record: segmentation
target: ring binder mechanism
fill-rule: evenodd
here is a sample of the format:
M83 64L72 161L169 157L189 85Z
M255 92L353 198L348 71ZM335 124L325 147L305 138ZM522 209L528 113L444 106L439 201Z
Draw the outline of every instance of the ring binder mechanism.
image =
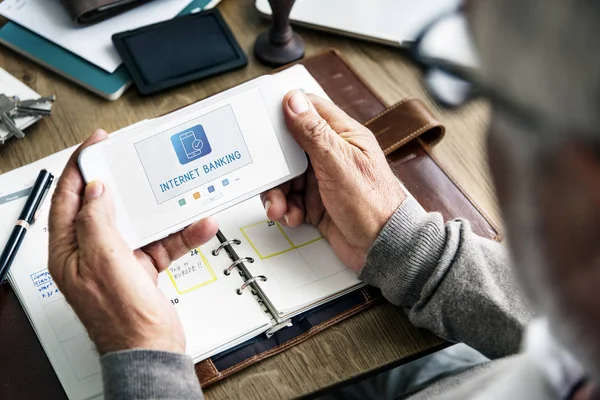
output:
M232 244L239 245L241 244L241 241L238 239L231 239L233 240L228 240L222 243L221 244L218 248L213 250L212 253L214 256L218 256L221 251L227 246Z
M267 337L267 338L271 338L276 332L282 329L289 327L291 327L293 324L291 319L287 319L282 322L275 325L265 332Z
M265 312L271 316L272 326L265 333L266 337L270 338L278 331L293 325L291 318L280 320L277 317L277 312L266 299L262 290L256 283L267 281L267 277L264 275L253 276L244 263L253 263L255 260L251 257L240 257L233 248L233 245L238 246L242 244L240 239L227 239L220 229L217 233L217 237L221 243L219 247L213 250L212 254L216 256L224 249L233 263L223 271L225 275L229 276L233 269L237 268L243 281L242 285L236 290L237 295L242 295L244 290L249 287L251 288L250 293Z
M254 282L259 281L267 281L267 278L263 275L258 275L254 277L252 277L244 282L240 288L236 290L237 295L241 295L243 294L243 290Z
M266 281L268 277L261 275L254 277L246 267L244 262L253 263L254 259L251 257L240 257L233 248L233 244L237 246L241 245L241 240L235 238L233 239L227 239L223 233L219 230L217 233L217 239L221 242L220 246L212 251L212 254L216 256L224 249L233 263L224 271L225 275L229 276L234 268L239 269L239 274L243 280L242 286L236 290L237 294L242 295L242 290L249 286L252 287L251 293L261 307L266 313L271 315L271 318L275 321L277 321L276 312L263 297L264 295L261 289L255 284L259 281Z
M254 259L251 257L244 257L233 262L228 268L224 270L224 274L228 277L231 273L232 269L245 262L252 263L254 262Z

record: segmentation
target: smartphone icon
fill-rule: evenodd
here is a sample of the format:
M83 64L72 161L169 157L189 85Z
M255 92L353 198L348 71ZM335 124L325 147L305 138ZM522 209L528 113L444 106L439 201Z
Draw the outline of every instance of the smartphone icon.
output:
M196 126L171 136L171 141L176 154L181 165L183 165L202 157L210 154L212 150L207 138L206 134L202 125L196 125Z

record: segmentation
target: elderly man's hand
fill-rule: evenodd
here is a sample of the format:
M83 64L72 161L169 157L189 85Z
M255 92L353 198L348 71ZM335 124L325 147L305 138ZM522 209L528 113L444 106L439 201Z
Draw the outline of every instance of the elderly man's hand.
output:
M329 242L340 259L349 267L358 272L365 263L367 254L380 231L406 197L401 184L391 170L374 136L370 131L334 105L316 96L295 91L287 94L283 101L283 110L288 127L299 144L309 156L311 164L306 174L273 190L263 193L262 200L269 218L292 227L304 222L314 224Z
M97 131L71 157L57 185L52 202L49 225L49 270L55 282L87 330L99 353L104 354L108 352L134 348L140 348L179 352L185 352L185 338L180 320L174 308L156 286L158 273L167 268L172 261L184 255L188 250L204 243L216 234L217 226L213 220L207 219L192 225L184 230L136 251L131 251L116 228L114 204L110 194L101 182L91 182L86 187L77 167L77 156L83 148L107 138L106 131Z

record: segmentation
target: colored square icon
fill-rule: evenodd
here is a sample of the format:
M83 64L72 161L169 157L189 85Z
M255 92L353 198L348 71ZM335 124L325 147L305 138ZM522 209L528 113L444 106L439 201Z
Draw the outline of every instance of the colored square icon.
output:
M186 205L186 200L184 199L180 199L178 202L180 206L182 206Z
M200 199L201 195L199 192L197 192L193 194L193 198L196 200Z
M215 189L213 185L212 185L208 187L208 192L211 193L215 192Z
M223 181L222 179L222 184L224 187L229 185L229 181L228 179L224 179Z
M189 129L171 136L171 141L176 154L181 165L183 165L212 153L212 150L206 134L202 125L197 125Z

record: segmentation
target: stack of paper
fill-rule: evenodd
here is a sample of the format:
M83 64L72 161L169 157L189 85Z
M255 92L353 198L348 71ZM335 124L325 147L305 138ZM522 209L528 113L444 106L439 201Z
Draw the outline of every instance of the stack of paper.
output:
M82 27L76 25L71 19L59 0L4 0L0 5L0 14L45 38L78 55L108 72L113 73L122 62L112 43L112 35L121 32L134 29L175 17L192 0L155 0L125 13L94 25Z

